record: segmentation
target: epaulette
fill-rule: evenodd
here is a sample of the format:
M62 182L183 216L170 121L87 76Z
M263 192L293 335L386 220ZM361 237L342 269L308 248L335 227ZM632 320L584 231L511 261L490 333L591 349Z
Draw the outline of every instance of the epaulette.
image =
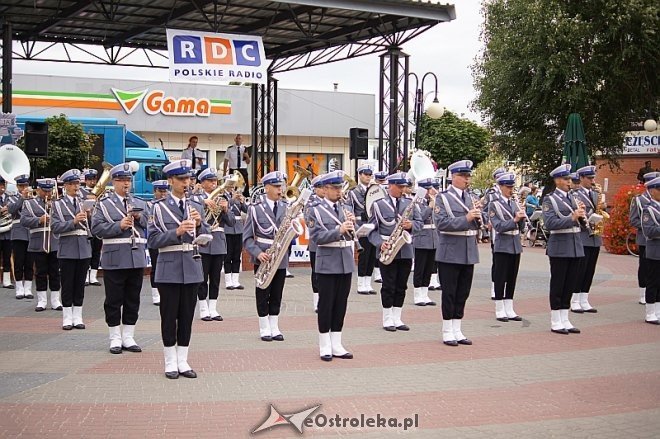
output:
M163 198L158 199L154 199L148 200L153 204L159 203L161 202L165 200L166 200L167 197L163 197Z

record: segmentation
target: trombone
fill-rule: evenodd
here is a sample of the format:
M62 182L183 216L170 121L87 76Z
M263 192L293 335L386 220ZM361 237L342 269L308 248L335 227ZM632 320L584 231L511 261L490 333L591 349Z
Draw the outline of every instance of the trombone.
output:
M53 188L50 195L44 198L44 209L46 217L43 226L43 236L42 249L46 254L50 253L51 249L51 227L50 220L52 213L53 202L58 199L58 193L56 188Z

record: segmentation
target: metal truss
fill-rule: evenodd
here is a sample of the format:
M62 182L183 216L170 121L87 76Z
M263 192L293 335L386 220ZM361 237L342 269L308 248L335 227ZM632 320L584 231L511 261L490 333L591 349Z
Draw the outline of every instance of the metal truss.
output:
M380 56L379 122L379 141L378 146L379 166L381 170L386 170L391 173L398 169L407 171L409 118L409 56L396 46L391 46L386 53Z
M269 73L267 85L259 84L252 84L252 143L253 147L252 156L252 186L256 187L261 178L267 173L277 169L278 165L277 160L277 95L278 81Z

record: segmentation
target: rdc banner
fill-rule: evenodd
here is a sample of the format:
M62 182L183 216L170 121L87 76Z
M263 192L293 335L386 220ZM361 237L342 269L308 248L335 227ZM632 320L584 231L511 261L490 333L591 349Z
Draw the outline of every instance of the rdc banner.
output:
M267 66L262 38L257 36L224 34L167 29L167 39L170 64L169 63L170 81L202 81L209 82L236 81L267 84Z

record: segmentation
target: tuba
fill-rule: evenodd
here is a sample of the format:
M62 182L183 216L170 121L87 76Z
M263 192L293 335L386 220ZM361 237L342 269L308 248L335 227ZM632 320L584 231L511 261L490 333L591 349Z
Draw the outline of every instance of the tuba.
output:
M258 288L264 289L269 286L283 258L288 254L289 246L294 237L301 235L304 231L303 227L298 218L302 212L312 192L310 189L304 189L293 203L289 206L275 235L272 244L265 252L271 257L267 262L260 264L255 274L255 283Z
M29 159L25 153L19 148L11 144L7 144L0 147L0 175L8 184L15 184L15 177L21 175L25 175L30 173L30 164ZM8 232L12 228L13 220L11 215L6 209L4 213L0 213L0 233Z
M415 182L423 179L432 178L436 177L436 171L431 160L422 150L414 152L410 159L411 166L408 175Z
M605 209L605 201L603 191L601 185L597 183L593 183L593 189L597 196L597 200L596 207L594 213L596 217L601 220L594 224L590 223L590 229L591 227L590 235L602 236L604 229L604 221L610 219L610 215Z
M106 193L106 188L107 184L111 181L111 176L110 171L113 166L107 162L103 162L102 165L104 169L101 175L98 179L96 184L90 192L95 196L97 200Z
M229 188L236 187L240 183L239 176L242 180L242 175L236 171L232 174L221 184L217 186L207 197L217 203L219 202L221 198ZM212 218L217 218L221 213L220 208L212 209L209 208L205 216L205 221L210 222Z
M287 187L284 197L288 203L294 202L300 195L301 191L300 187L303 180L310 177L312 173L304 168L298 165L294 165L295 174L291 182L291 185Z

